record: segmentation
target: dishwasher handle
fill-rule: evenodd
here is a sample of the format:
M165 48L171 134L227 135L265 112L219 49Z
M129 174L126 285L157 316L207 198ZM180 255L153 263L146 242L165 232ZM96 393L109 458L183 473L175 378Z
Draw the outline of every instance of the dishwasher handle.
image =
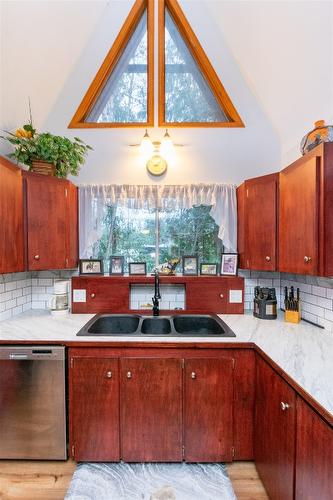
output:
M23 360L28 359L28 355L23 353L10 353L9 355L9 359L16 360Z

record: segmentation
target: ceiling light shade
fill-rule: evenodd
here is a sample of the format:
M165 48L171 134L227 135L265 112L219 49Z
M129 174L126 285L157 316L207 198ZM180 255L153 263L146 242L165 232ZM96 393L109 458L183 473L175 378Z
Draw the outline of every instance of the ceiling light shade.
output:
M154 148L152 142L146 129L145 133L142 139L140 146L140 150L143 155L148 156L152 154Z
M167 129L162 139L161 144L160 150L162 155L164 156L168 156L173 153L174 149L174 146L171 138L168 132L168 130Z

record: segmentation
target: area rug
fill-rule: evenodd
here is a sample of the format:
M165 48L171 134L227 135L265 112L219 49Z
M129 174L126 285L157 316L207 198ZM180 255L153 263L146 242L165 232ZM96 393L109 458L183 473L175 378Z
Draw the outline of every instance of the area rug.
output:
M65 500L237 500L224 464L191 464L179 463L175 464L165 463L134 464L122 463L85 463L78 465L65 498Z

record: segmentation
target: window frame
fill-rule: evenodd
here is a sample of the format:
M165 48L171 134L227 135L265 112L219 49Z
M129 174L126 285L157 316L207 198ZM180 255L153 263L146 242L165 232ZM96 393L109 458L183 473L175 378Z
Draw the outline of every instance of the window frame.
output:
M117 37L99 69L82 100L69 125L68 128L114 128L139 127L146 128L154 125L154 0L136 0ZM86 119L108 80L109 77L122 55L125 48L134 32L146 9L147 9L147 116L147 122L85 122Z
M184 14L177 0L159 0L158 21L158 125L161 127L197 127L208 128L220 127L227 128L244 127L244 124L221 82L199 41ZM167 122L165 118L165 9L168 9L171 16L180 33L187 45L189 50L207 82L217 101L229 120L228 122Z

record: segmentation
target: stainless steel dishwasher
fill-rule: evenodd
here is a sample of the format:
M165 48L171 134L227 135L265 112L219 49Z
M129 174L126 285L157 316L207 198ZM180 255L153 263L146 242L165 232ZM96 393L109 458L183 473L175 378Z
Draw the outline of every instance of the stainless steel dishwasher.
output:
M0 347L0 427L1 431L0 444L0 459L44 459L63 460L67 458L66 443L66 412L65 389L65 348L49 346L18 346L13 347Z

